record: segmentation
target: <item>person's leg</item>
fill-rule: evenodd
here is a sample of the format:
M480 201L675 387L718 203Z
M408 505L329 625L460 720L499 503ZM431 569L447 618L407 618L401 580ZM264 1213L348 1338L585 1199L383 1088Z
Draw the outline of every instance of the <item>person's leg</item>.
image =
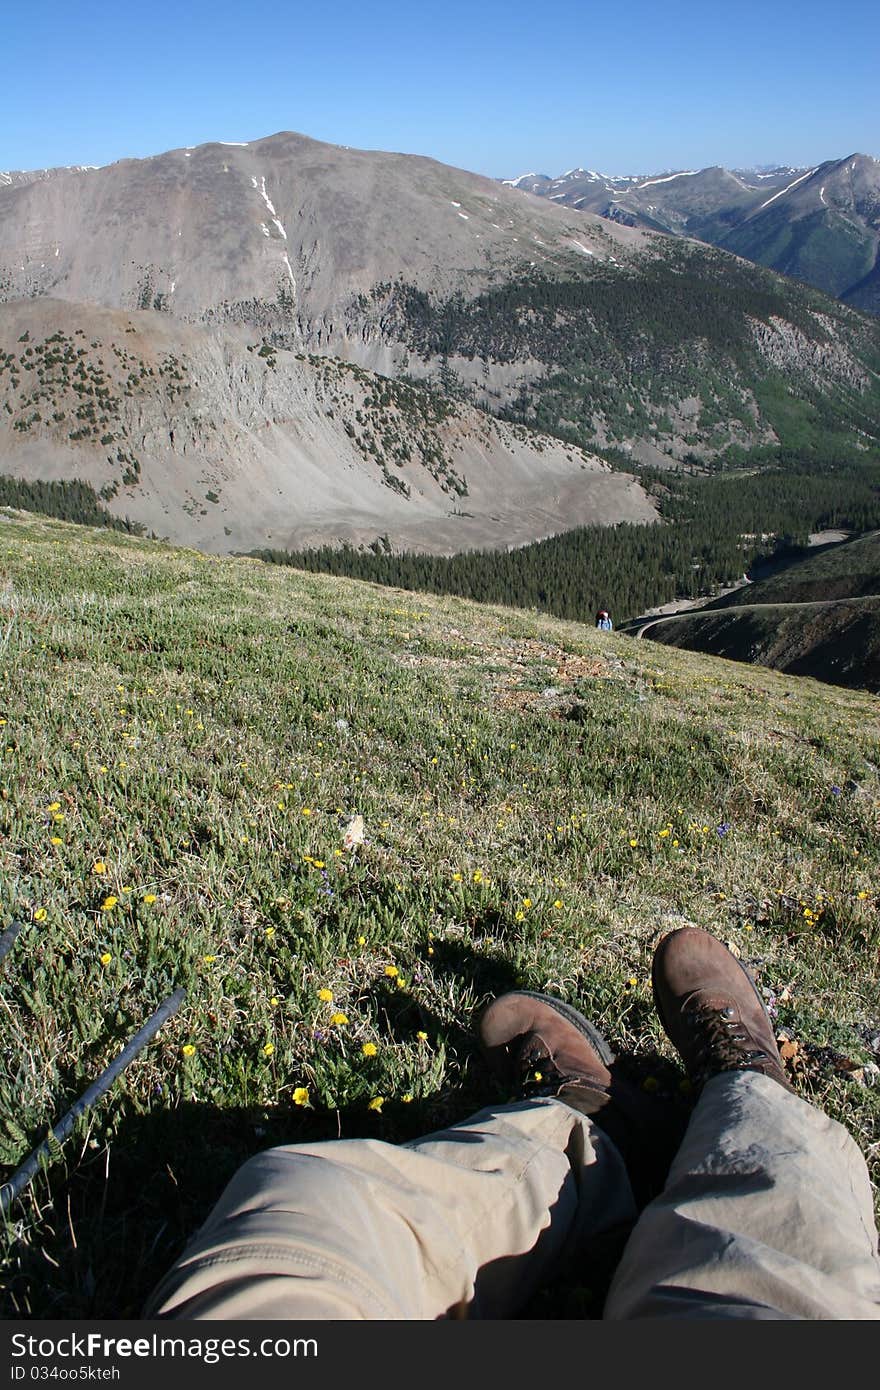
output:
M880 1272L870 1184L862 1155L846 1129L763 1074L733 1070L717 1076L705 1086L663 1194L644 1210L627 1244L610 1289L604 1316L614 1319L655 1316L826 1319L880 1318Z
M540 996L507 995L487 1010L480 1026L489 1058L519 1086L542 1083L553 1092L481 1113L452 1128L399 1147L371 1140L339 1141L274 1149L247 1162L233 1179L206 1224L153 1295L144 1315L189 1318L297 1318L431 1319L445 1316L512 1317L568 1252L576 1250L587 1258L590 1240L630 1229L636 1210L625 1164L617 1145L589 1117L596 1108L613 1111L604 1041L577 1012Z
M851 1319L880 1317L880 1270L870 1182L862 1155L848 1131L792 1092L779 1057L772 1028L750 978L724 946L706 933L687 928L664 939L655 957L654 988L659 1013L693 1080L704 1088L663 1193L642 1212L616 1272L605 1307L606 1318L673 1317L777 1319Z
M484 1111L454 1127L401 1147L365 1139L276 1148L253 1158L239 1170L201 1231L152 1297L145 1315L189 1318L430 1319L447 1316L505 1317L516 1311L552 1269L565 1247L633 1221L636 1214L623 1162L612 1142L583 1115L559 1101L544 1099Z

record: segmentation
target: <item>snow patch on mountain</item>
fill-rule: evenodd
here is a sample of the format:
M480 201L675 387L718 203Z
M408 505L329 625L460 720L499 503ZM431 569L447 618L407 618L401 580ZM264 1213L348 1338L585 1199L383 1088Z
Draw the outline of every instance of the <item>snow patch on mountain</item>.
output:
M672 174L651 179L637 185L637 192L649 186L669 182L678 178L691 177L695 176L700 171L680 171Z
M758 211L762 210L797 186L807 178L815 173L818 166L808 170L798 178L778 192L773 195L761 205Z

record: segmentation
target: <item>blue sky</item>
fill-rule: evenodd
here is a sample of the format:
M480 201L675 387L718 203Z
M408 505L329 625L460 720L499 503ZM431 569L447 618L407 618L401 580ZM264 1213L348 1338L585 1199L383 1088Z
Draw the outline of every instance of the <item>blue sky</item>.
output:
M545 5L519 0L392 0L233 4L228 0L151 0L150 5L102 0L47 0L32 10L6 2L0 32L0 169L106 162L214 140L252 140L288 128L333 143L425 154L487 175L507 177L534 170L555 175L579 163L611 173L777 162L805 165L857 151L880 156L880 4L875 0L849 0L839 9L813 0L749 0L724 6L696 0L550 0Z

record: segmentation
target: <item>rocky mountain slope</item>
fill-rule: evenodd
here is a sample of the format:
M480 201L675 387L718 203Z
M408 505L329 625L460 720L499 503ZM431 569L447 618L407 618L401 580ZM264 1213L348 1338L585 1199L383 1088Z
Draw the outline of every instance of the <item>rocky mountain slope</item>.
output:
M576 168L554 180L542 175L524 175L506 185L630 226L695 237L806 282L863 310L880 313L880 273L877 254L880 247L880 161L870 156L857 154L804 169L747 170L731 171L718 167L660 175L612 177Z
M655 520L655 507L637 481L577 447L497 420L415 383L390 380L346 362L256 345L243 330L187 326L153 311L121 312L42 299L0 305L0 472L23 478L78 479L90 482L111 511L145 524L157 534L215 551L271 546L290 549L325 542L369 543L382 534L396 547L445 553L477 546L519 544L581 523Z
M421 550L518 544L582 522L650 519L654 509L629 476L611 478L596 453L619 469L709 465L783 447L860 455L880 443L880 325L824 297L697 242L631 228L426 159L339 148L285 133L246 145L213 144L102 168L6 176L0 191L0 306L4 359L0 471L28 477L86 477L111 494L110 503L174 538L212 547L378 537ZM38 347L53 360L49 377L27 376ZM365 378L318 359L333 359L378 376ZM84 355L77 393L70 352Z
M467 288L472 294L527 267L551 265L561 270L586 259L620 259L645 245L644 235L594 219L589 226L574 212L527 202L496 182L425 159L326 145L289 132L245 145L210 144L92 170L48 171L47 176L0 188L0 291L6 299L40 295L126 308L153 308L190 321L240 322L290 333L305 347L341 346L350 334L362 341L367 317L355 301L383 282L401 279L435 295Z

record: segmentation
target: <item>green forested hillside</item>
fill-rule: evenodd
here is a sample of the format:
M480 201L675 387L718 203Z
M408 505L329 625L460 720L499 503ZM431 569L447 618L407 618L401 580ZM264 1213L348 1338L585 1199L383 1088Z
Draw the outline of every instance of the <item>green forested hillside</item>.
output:
M782 451L766 458L764 471L729 470L706 477L663 474L645 478L659 497L664 524L649 527L629 526L581 528L510 552L477 552L444 557L385 553L380 545L369 551L327 547L291 554L268 550L258 552L261 558L310 570L355 577L407 588L542 609L558 616L583 620L600 607L609 607L619 622L678 598L709 596L717 587L739 580L756 556L778 547L804 542L811 532L831 527L862 530L880 525L880 457L853 464L824 458L810 462Z
M0 505L24 510L80 524L104 526L134 534L142 534L144 529L139 524L113 516L101 503L92 485L79 481L29 481L0 474Z
M704 458L730 462L774 437L782 448L847 454L880 443L880 324L852 313L830 299L735 258L668 239L656 243L653 259L640 263L636 273L598 266L567 278L534 270L474 297L459 294L440 301L404 282L378 286L373 298L381 308L383 332L403 340L422 357L482 359L488 363L541 362L546 372L523 381L519 397L503 411L509 417L629 462L624 444L638 438L672 454L689 444ZM842 343L853 355L846 366L838 351Z

